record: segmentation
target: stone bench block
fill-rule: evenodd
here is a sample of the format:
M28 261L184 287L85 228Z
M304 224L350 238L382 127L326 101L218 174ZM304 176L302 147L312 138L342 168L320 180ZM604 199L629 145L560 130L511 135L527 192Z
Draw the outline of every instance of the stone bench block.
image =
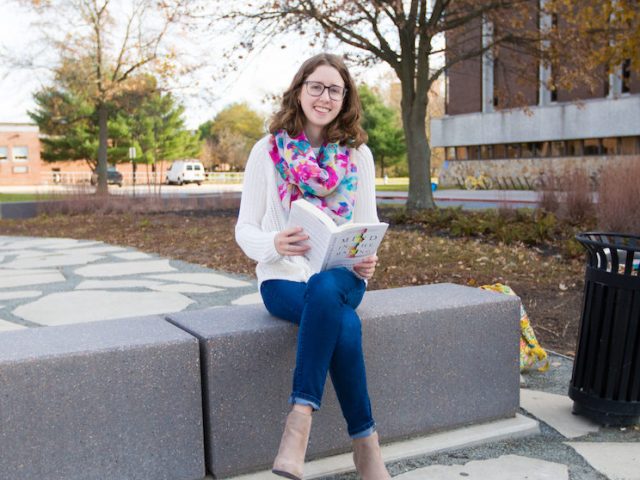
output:
M519 299L478 289L450 284L439 284L368 292L358 310L363 322L363 340L367 365L367 376L374 414L383 442L515 415L519 402ZM200 338L203 374L206 457L208 470L218 478L269 467L276 453L288 407L294 363L297 327L268 315L262 304L242 307L219 308L172 314L166 319ZM351 444L329 379L321 410L315 414L309 449L310 458L346 450Z
M144 480L195 480L205 476L199 347L197 339L158 317L145 317L24 330L0 334L0 478L15 480Z

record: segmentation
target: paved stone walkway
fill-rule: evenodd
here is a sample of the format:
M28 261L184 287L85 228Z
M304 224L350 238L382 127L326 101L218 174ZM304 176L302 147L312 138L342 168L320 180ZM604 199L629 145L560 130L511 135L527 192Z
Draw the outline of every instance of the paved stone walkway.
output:
M101 242L56 238L0 237L0 335L7 330L166 313L224 305L260 302L255 280L149 254L133 249L108 245ZM571 359L553 357L551 370L544 374L526 375L527 388L521 390L521 412L541 422L541 435L445 453L436 453L389 464L395 479L456 480L463 478L485 480L640 480L640 431L632 427L623 429L603 428L571 413L571 401L566 395L571 369ZM330 477L323 478L355 479L354 473ZM383 454L399 447L397 443L384 447ZM262 473L244 477L267 478Z
M57 238L0 237L0 331L30 327L47 326L166 313L224 305L260 302L255 280L216 271L180 261L170 260L128 248L109 245L102 242Z

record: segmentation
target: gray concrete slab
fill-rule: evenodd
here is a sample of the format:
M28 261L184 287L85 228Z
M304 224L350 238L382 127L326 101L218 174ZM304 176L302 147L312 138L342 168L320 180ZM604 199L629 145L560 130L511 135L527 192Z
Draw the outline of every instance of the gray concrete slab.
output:
M610 480L640 480L640 443L586 442L567 442L567 444L576 450L586 461Z
M173 283L171 284L159 285L148 287L152 290L162 292L196 293L213 293L218 292L222 290L221 288L212 287L204 285L191 284L183 283Z
M233 279L225 275L214 273L172 273L174 274L149 275L148 278L170 281L199 284L229 288L245 287L250 286L249 282Z
M0 334L0 384L12 386L3 389L0 398L0 477L9 480L94 480L115 479L200 480L204 474L200 371L198 344L196 339L160 318L146 317L50 328L34 328Z
M147 259L152 258L148 254L141 252L126 252L122 253L117 253L113 254L113 256L123 260L136 260Z
M582 416L572 414L573 401L566 395L561 395L539 391L526 389L522 389L520 395L520 406L556 430L566 438L577 438L599 430L599 426L595 423Z
M16 324L15 323L0 319L0 332L4 332L18 330L26 328L26 327Z
M39 307L48 304L54 316L60 299L49 295L88 290L107 290L115 292L99 299L98 308L92 308L89 315L94 319L114 318L116 314L122 318L138 314L167 313L158 309L140 308L149 301L137 294L179 293L191 301L182 303L185 310L231 304L235 300L256 290L256 280L238 275L231 275L181 261L165 259L129 248L113 246L100 242L69 239L58 239L0 236L3 260L0 265L0 300L5 306L3 316L8 321L22 326L33 327L42 325L35 320L47 312ZM88 264L60 265L54 268L41 268L44 260L67 258L79 252L85 256L82 261L95 260L88 255L100 254L101 259ZM64 315L68 321L83 321L84 317L68 305L63 305L59 315ZM7 263L27 260L38 268L6 268ZM146 277L153 274L178 273L187 277L169 278L159 280ZM38 293L22 294L32 285L37 286ZM31 306L35 297L47 297L46 301ZM115 291L131 295L118 295ZM159 302L165 298L158 294Z
M450 284L368 292L358 311L363 321L364 345L373 412L383 439L391 440L515 415L519 399L518 345L519 325L519 299ZM169 320L201 338L206 397L205 408L208 467L217 476L227 476L261 468L272 462L288 406L286 402L291 386L291 374L295 359L296 327L269 316L262 304L169 314ZM325 455L349 448L350 444L332 386L328 381L322 408L315 416L313 436L309 448L309 456Z
M9 273L0 273L0 288L15 288L20 287L40 285L61 282L66 282L65 278L61 273L54 271L47 273L40 273L30 274L24 271L17 275L13 275Z
M245 295L232 301L232 305L240 305L261 304L262 302L262 298L260 292L250 293L252 294Z
M106 264L92 265L81 267L75 270L75 274L85 277L112 277L144 274L156 272L168 272L177 270L169 265L169 260L163 259L161 260L135 261L125 262L115 262Z
M68 254L58 254L60 253L43 254L39 256L33 256L26 258L18 258L10 262L4 263L3 267L10 269L27 269L47 267L57 267L79 265L84 265L104 259L103 256L88 254L76 254L71 252Z
M121 289L123 290L141 288L147 288L162 284L160 282L149 280L128 279L124 280L84 280L75 287L76 290L103 289Z
M470 462L464 465L454 465L450 466L436 465L419 469L394 477L400 480L457 480L462 477L472 480L569 480L568 469L566 465L514 455L506 455L498 458Z
M77 291L56 293L50 294L30 303L23 304L11 312L16 316L40 325L50 326L106 320L126 317L169 313L183 310L194 301L185 296L174 292L125 292L94 290Z
M37 297L42 295L42 292L38 290L22 290L20 291L14 291L0 292L0 300L10 300L17 299L32 298Z
M517 414L514 418L503 419L488 423L470 426L432 434L425 436L387 444L382 447L383 460L388 464L392 462L407 461L420 457L433 455L442 452L451 451L506 439L512 440L538 434L540 432L537 421ZM304 476L305 480L320 479L355 470L351 452L310 461L305 463ZM269 470L233 477L233 480L273 480L273 475Z

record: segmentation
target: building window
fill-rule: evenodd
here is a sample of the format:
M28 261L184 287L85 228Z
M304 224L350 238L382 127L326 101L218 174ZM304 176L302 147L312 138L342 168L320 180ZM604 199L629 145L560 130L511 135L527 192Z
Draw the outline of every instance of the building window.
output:
M631 69L631 59L625 59L622 64L622 93L630 93Z
M564 156L566 155L565 146L565 142L563 141L552 141L551 144L551 156L554 157L559 157Z
M623 155L632 155L640 153L638 146L640 139L640 137L620 137L620 148L619 153Z
M492 146L493 156L494 159L502 159L506 158L506 152L505 145L503 144L497 144Z
M467 149L466 147L456 147L456 156L458 160L468 160Z
M468 159L471 160L476 160L480 158L479 155L479 147L477 146L468 146L467 149L468 155Z
M8 160L8 148L6 147L0 147L0 162L7 162Z
M455 147L447 147L446 150L446 160L456 160L456 151Z
M483 160L488 160L492 158L492 145L482 145L480 148L480 155Z
M536 146L536 153L537 157L549 157L550 155L550 143L547 141L543 142L538 142Z
M13 161L16 162L28 162L28 148L25 146L15 146L12 150Z
M535 156L535 152L536 148L534 143L522 143L520 146L521 157L524 158L531 158Z
M601 152L600 139L586 139L583 141L584 149L584 156L599 155Z
M566 149L567 147L566 155L569 156L582 156L583 154L583 148L582 141L580 140L571 140L566 142Z
M506 147L507 154L507 158L519 158L520 156L519 148L519 144L507 144Z
M12 170L14 172L12 173L19 174L28 173L28 166L24 165L19 165L21 166L13 166Z
M617 153L617 139L615 138L604 138L606 139L602 139L602 154L607 155L616 155Z

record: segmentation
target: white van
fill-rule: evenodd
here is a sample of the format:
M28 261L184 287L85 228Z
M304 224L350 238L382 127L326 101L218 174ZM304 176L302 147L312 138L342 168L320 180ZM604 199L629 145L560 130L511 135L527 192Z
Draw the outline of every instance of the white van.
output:
M173 163L167 172L166 177L166 183L171 184L175 183L181 185L184 183L196 183L199 185L205 180L204 167L200 161L196 160L181 160L173 162Z

